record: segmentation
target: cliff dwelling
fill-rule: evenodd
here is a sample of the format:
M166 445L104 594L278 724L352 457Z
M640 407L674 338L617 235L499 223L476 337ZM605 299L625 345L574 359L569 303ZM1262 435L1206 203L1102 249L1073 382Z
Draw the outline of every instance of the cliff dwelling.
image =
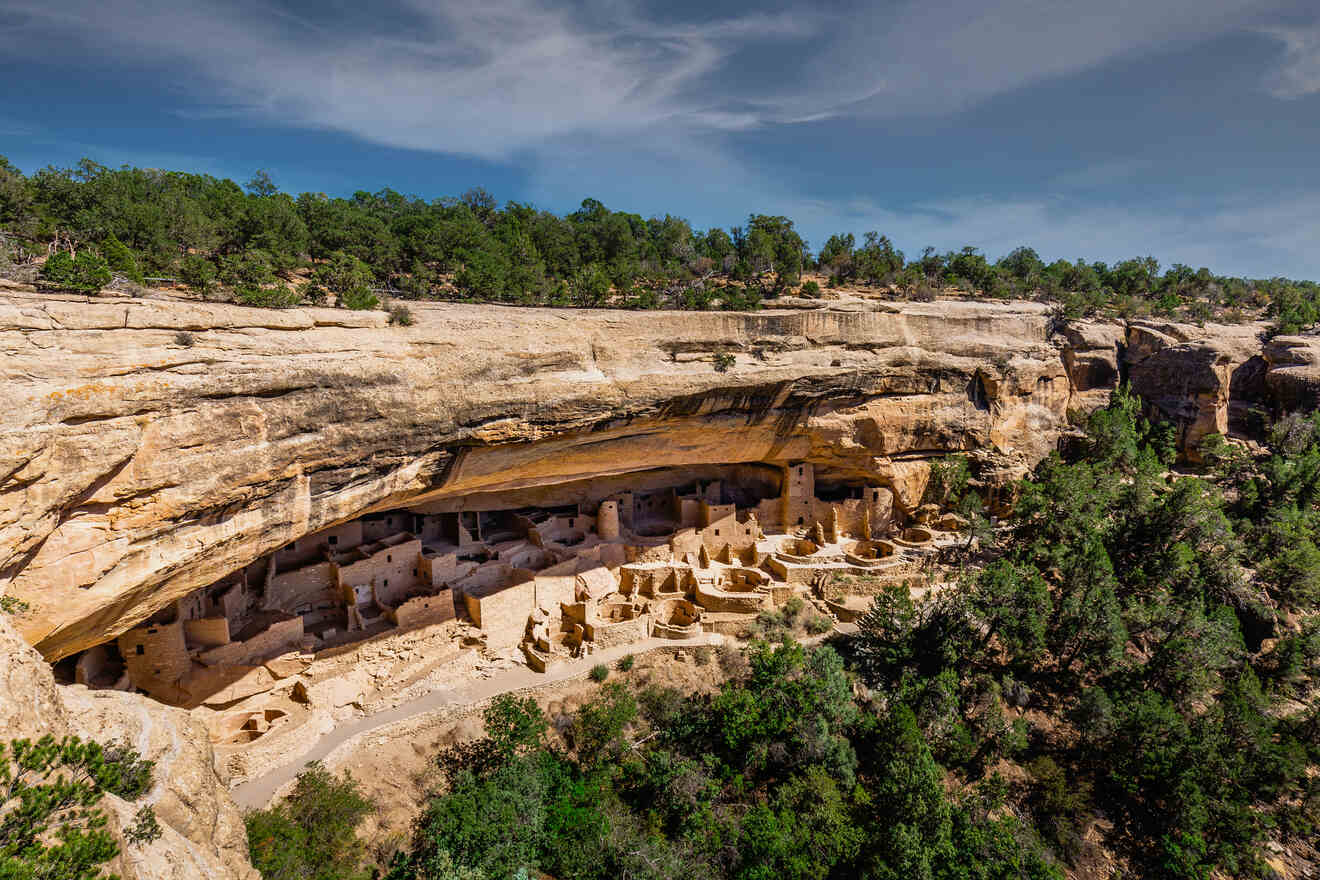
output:
M511 493L466 496L370 514L300 538L162 609L145 623L56 664L64 678L90 687L139 691L168 704L219 711L213 726L217 745L253 744L271 729L296 727L296 702L310 702L309 670L316 661L411 632L440 632L439 639L511 658L542 673L569 659L649 639L690 640L711 632L737 635L749 620L800 595L814 597L822 611L848 607L829 585L849 576L903 578L936 545L937 532L900 523L891 490L880 486L818 483L811 462L778 465L734 465L682 471L666 469L530 489L522 506ZM289 698L274 709L245 702L269 693Z

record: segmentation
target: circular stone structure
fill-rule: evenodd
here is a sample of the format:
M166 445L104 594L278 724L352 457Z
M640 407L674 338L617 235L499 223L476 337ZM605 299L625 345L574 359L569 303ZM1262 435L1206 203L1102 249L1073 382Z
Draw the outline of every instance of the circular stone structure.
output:
M926 544L931 543L934 539L933 533L930 529L919 526L914 526L904 529L902 535L902 539L912 544Z
M892 542L883 540L873 540L871 541L858 541L844 548L844 556L846 561L853 565L865 568L874 567L884 564L894 556L896 548Z
M660 601L651 607L653 620L652 635L659 638L676 639L690 639L699 636L703 631L701 623L701 609L688 599L673 598Z

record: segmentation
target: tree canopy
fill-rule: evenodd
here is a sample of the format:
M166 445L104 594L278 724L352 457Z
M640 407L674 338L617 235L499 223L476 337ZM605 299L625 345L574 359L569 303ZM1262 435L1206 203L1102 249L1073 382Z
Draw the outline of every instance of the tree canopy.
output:
M1235 320L1267 313L1279 332L1294 332L1320 321L1320 287L1312 282L1228 277L1176 263L1163 271L1155 257L1143 256L1113 263L1062 259L1047 263L1030 246L1019 247L995 261L972 246L944 252L929 247L909 258L879 231L831 234L815 256L789 217L753 213L732 229L696 229L675 213L651 216L615 211L589 197L565 217L511 200L502 207L485 189L428 201L387 189L335 198L319 193L287 194L262 170L244 185L206 175L130 167L110 168L85 158L73 168L46 167L28 176L0 156L0 267L49 254L57 263L44 276L54 285L82 291L104 283L103 271L130 282L161 276L179 279L208 296L226 293L238 302L269 306L327 302L326 291L342 304L369 309L380 295L582 307L747 309L797 288L806 272L820 272L828 285L878 288L890 296L929 299L938 291L974 296L1050 301L1065 318L1105 310L1124 316L1151 313L1193 320ZM320 275L327 263L341 268L351 259L359 283L337 292ZM58 254L74 259L88 251L85 264L73 273Z

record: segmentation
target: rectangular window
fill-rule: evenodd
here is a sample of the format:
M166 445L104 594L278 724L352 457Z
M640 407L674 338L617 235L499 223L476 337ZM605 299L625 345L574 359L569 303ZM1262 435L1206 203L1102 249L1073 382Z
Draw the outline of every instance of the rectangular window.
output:
M338 536L332 536L334 535L328 537L328 543L332 546L337 545L338 541Z
M135 654L139 656L144 655L144 645L138 644L135 648Z

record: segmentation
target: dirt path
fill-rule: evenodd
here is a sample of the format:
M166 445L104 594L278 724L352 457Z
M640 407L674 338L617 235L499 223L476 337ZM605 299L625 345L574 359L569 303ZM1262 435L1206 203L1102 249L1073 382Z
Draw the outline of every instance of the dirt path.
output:
M549 675L537 673L526 667L505 670L456 688L440 688L423 696L369 716L344 722L309 745L306 751L291 760L237 786L230 791L235 801L243 809L264 808L280 789L292 781L308 762L322 760L351 739L421 714L452 708L456 710L482 702L500 694L548 685L586 675L593 666L602 663L612 666L615 661L628 654L639 654L663 648L675 649L718 644L723 640L719 635L706 634L687 642L652 638L596 653L587 658L568 661Z

